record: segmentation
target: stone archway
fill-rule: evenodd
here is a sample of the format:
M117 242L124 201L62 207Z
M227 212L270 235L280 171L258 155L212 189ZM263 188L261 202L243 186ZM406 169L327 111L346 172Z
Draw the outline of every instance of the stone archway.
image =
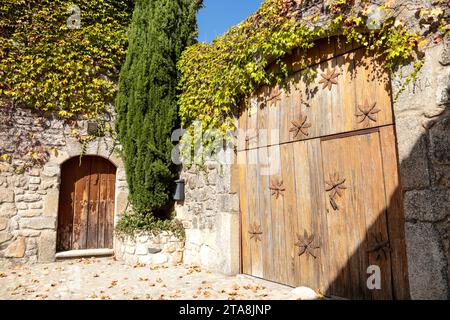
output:
M121 214L125 211L128 206L128 187L126 181L125 171L123 163L121 159L116 153L111 151L112 142L98 139L92 142L87 146L86 150L82 151L82 146L78 141L68 139L64 148L52 157L44 166L41 173L42 183L46 185L48 188L42 198L43 206L43 215L48 222L52 226L51 230L47 230L46 233L41 235L38 241L38 262L50 262L55 260L57 249L57 237L58 215L60 199L61 177L63 164L74 158L79 158L82 153L86 157L99 157L108 161L116 167L115 179L114 202L113 226L115 226Z

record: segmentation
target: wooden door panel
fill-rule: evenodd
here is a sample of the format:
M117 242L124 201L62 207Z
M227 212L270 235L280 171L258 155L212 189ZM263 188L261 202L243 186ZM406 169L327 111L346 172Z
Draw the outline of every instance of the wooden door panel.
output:
M82 158L81 163L79 158L74 158L63 164L62 169L58 224L58 243L57 250L60 251L101 248L113 248L114 207L115 181L115 167L108 161L104 159L96 157L87 156Z
M301 71L300 67L305 65L309 67L331 59L335 57L355 50L359 48L359 46L353 42L347 43L347 39L344 37L333 37L335 38L322 39L318 40L312 48L306 51L300 49L294 50L293 54L289 57L288 64L291 71L296 72Z
M300 73L296 75L289 81L296 84L291 86L290 94L292 98L284 100L281 108L289 108L292 100L298 112L307 117L306 123L311 126L306 130L307 135L303 134L296 136L289 132L292 127L291 121L298 119L299 115L294 118L282 119L281 122L287 124L280 127L280 143L326 136L374 127L389 125L393 123L390 93L390 82L381 64L373 59L364 57L362 49L343 55L321 63L316 66L311 67L311 71L318 74L310 84ZM375 110L380 108L380 112L371 115L376 121L369 120L359 123L363 118L356 115L360 113L358 106L364 106L366 99L369 106L376 102ZM323 79L321 74L333 69L341 74L336 78L337 85L333 84L331 91L318 83ZM381 74L374 79L372 74ZM293 114L283 113L291 118Z
M338 174L340 179L345 179L345 185L346 189L342 189L342 197L336 194L335 201L340 209L336 210L332 206L329 192L327 200L329 239L332 247L330 259L334 261L337 267L331 275L334 280L330 292L336 295L351 297L368 297L391 299L391 291L390 257L388 253L385 259L376 260L373 254L367 252L380 233L385 241L388 237L386 225L386 206L383 176L383 168L378 130L370 133L321 141L322 148L324 175L331 182L334 174ZM382 280L381 282L383 290L370 290L366 289L367 269L368 265L379 265L381 269ZM355 286L348 286L352 281Z
M256 107L252 105L251 111L241 117L247 125L244 129L253 129L247 134L253 138L248 144L244 143L246 135L244 131L237 150L275 145L294 141L303 140L393 124L390 79L380 60L365 57L363 49L358 49L311 67L311 72L318 74L311 82L300 72L288 79L289 87L282 90L277 86L260 89L253 100L259 102ZM340 74L336 79L338 83L332 86L332 90L324 89L319 82L323 79L321 75L334 68ZM306 116L305 124L309 127L296 134L289 131L294 128L292 121L300 121L300 116ZM369 117L362 115L365 108L372 109Z

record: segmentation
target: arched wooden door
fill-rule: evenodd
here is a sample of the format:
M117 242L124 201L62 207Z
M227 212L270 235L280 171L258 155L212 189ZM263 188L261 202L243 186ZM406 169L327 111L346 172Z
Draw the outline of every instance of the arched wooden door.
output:
M90 156L83 156L81 162L79 157L72 158L62 165L60 196L59 206L57 248L57 252L72 250L106 248L113 248L114 207L116 167L109 161L100 157Z

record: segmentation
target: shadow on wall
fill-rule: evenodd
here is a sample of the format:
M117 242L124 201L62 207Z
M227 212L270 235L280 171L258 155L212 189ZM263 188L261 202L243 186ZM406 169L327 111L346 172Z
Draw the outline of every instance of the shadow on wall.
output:
M427 161L421 170L427 170L430 177L429 188L418 190L403 190L398 186L390 198L386 209L379 213L375 222L369 227L363 240L349 258L327 289L326 294L349 297L363 297L369 299L408 299L410 289L411 299L450 299L449 288L450 266L450 142L450 109L448 105L440 115L432 120L415 144L408 157L400 162L401 180L415 180L423 173L410 168L417 168L418 157L425 153ZM381 271L381 290L368 290L367 280L374 272L374 268L365 274L355 274L355 270L363 270L357 267L362 263L366 266L371 265L379 266ZM387 221L388 230L398 229L394 233L399 235L404 234L402 216L390 220L389 215L401 210L404 202L406 219L406 237L390 238L386 244L386 232L380 236L380 227ZM402 257L403 239L406 239L408 272L401 273L401 269L407 270ZM345 283L350 283L349 279L361 282L359 286L346 287ZM378 253L368 251L379 248L379 259L376 259Z

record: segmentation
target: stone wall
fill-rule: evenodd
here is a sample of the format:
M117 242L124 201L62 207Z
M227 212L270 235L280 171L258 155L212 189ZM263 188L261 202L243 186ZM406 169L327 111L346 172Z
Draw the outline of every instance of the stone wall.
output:
M450 95L450 37L441 43L426 50L425 63L415 82L410 83L394 105L400 165L406 217L406 236L410 282L412 298L419 299L449 299L450 253ZM398 79L393 79L394 89L398 90Z
M200 169L194 166L182 172L182 177L186 182L186 198L184 202L177 205L177 218L181 220L186 230L186 244L184 261L189 264L200 264L208 270L217 271L227 274L237 274L239 270L240 259L239 255L240 249L239 239L240 235L239 222L239 199L237 193L233 191L231 165L222 165L215 163L208 163L205 168Z
M171 264L176 265L183 262L183 254L185 246L184 240L181 240L169 232L164 231L158 234L142 233L133 237L130 236L116 237L114 246L115 248L115 257L120 260L122 260L126 263L133 266L138 264L145 265L156 265Z
M54 261L55 257L61 164L70 158L80 156L83 147L71 133L75 127L81 135L87 131L87 121L80 121L70 125L63 120L44 116L31 110L12 108L1 114L0 129L0 154L15 154L10 161L0 161L0 264L16 264ZM121 160L112 150L113 141L106 137L90 142L84 154L101 156L110 160L117 167L116 178L116 215L124 210L127 204L127 188L123 166ZM18 153L18 151L26 152L29 147L29 138L33 140L32 145L40 152L47 154L45 160L30 165L30 159L28 155Z

